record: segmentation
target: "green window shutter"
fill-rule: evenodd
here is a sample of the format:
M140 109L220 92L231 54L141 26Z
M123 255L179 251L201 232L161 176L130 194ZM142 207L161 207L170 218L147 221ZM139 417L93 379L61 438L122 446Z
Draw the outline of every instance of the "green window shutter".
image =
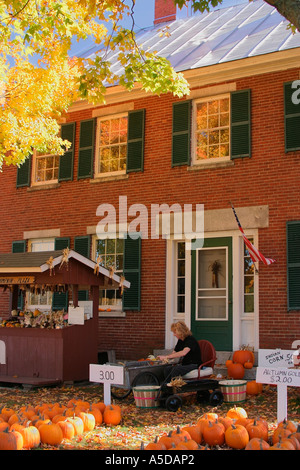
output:
M12 253L24 253L26 250L26 240L21 240L19 241L13 241L12 244ZM18 290L18 303L17 307L20 311L21 310L23 309L24 301L23 295L21 290L19 288Z
M21 240L19 241L13 241L12 244L12 253L24 253L26 250L26 240Z
M292 82L284 84L284 100L285 134L285 152L299 150L300 148L300 103L293 103L292 96L296 89L292 87Z
M55 239L54 248L56 250L62 250L66 248L70 248L70 238L68 237L60 237L62 238L57 238Z
M140 311L140 301L141 279L141 237L134 239L129 237L124 240L124 268L123 272L125 279L131 283L131 287L124 290L123 299L123 310L131 310Z
M63 310L63 309L67 311L68 309L68 293L66 292L54 292L52 298L52 310Z
M90 236L76 236L74 240L74 250L78 253L87 258L90 258Z
M300 310L300 221L294 221L292 222L287 222L287 268L288 302L288 310Z
M18 167L17 172L17 187L21 187L30 186L31 178L30 179L31 173L31 159L32 159L31 155L26 158L26 160Z
M90 236L79 236L74 238L74 250L78 253L86 257L86 258L90 258ZM78 293L78 300L81 301L88 300L89 298L89 291L87 290L79 290Z
M89 299L89 291L87 290L78 290L78 301L88 301Z
M72 145L64 154L60 156L59 167L59 172L58 181L67 181L73 179L73 173L74 151L75 127L75 123L69 123L61 125L61 138L64 140L68 140Z
M173 111L172 134L172 166L186 165L190 165L190 150L191 128L191 100L187 101L179 102L173 104Z
M231 159L247 157L251 157L251 90L242 90L242 91L231 92Z
M128 113L128 128L127 151L127 164L126 168L127 172L139 171L143 171L144 155L144 137L145 115L145 111L143 108L142 110L132 111Z
M63 293L58 292L54 292L52 298L52 310L68 310L68 294L67 292ZM55 239L54 248L56 250L62 250L70 247L70 238L66 237L60 237L62 238L57 238Z
M87 178L91 178L93 175L94 148L95 132L95 123L94 119L90 120L85 120L80 123L80 132L79 149L78 172L78 179Z

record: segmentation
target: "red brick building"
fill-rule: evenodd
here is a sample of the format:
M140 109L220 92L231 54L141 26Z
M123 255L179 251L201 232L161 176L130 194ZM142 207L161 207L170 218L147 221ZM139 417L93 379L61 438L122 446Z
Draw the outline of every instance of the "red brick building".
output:
M300 227L299 187L300 173L300 106L295 81L300 79L300 36L291 34L281 16L260 0L175 21L172 2L157 1L155 25L137 35L144 47L152 47L167 57L178 71L183 71L190 84L191 94L180 100L169 94L158 97L145 93L137 86L130 94L118 86L107 88L107 105L92 107L83 102L75 103L62 126L62 134L73 142L72 150L60 158L33 155L20 169L6 166L0 176L1 218L0 252L5 253L15 250L37 251L68 246L94 260L100 254L106 266L112 265L133 284L122 299L118 291L101 291L99 302L99 350L115 350L117 358L136 359L151 353L154 349L174 346L170 326L176 319L185 319L198 339L205 338L213 342L217 350L231 351L245 344L258 348L291 348L292 342L300 339ZM151 231L155 218L151 210L162 204L183 209L188 203L195 215L197 203L204 206L204 247L190 249L185 238L178 233L178 226L171 224L170 234L167 238ZM229 202L234 205L245 234L265 256L277 260L269 266L253 264L246 250ZM108 223L115 235L103 240L98 238L97 225L105 215L104 208L115 210L116 218ZM0 291L0 317L9 314L9 295ZM171 37L160 37L157 32L164 24L167 20ZM31 305L39 304L51 305L52 298L30 299ZM123 236L137 229L147 231L137 239Z

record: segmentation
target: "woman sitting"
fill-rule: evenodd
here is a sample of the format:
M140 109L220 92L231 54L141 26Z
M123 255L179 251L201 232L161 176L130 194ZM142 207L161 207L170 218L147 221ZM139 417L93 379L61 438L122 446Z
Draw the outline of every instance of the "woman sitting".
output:
M197 369L201 363L201 350L198 341L196 340L187 326L183 321L179 321L171 325L171 330L178 341L172 353L165 355L158 356L159 360L179 359L179 363L165 368L165 377L170 378L184 375L194 369Z

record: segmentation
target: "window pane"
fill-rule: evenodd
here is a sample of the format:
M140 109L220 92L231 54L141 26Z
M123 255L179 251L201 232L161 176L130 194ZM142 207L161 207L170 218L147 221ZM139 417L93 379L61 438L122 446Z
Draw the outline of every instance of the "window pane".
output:
M181 294L185 294L185 279L183 278L179 278L178 281L178 292L179 296Z
M229 98L222 98L197 103L196 114L196 147L195 156L196 160L200 160L209 158L212 159L223 157L228 159L230 150L229 149L230 136L229 127Z
M254 312L254 295L245 295L244 298L244 312L246 313L250 313Z
M96 252L98 256L100 253L100 255L105 253L105 240L97 240L96 245Z
M183 296L178 296L177 299L177 309L178 313L184 313L185 311L185 297Z
M99 148L99 152L98 173L104 173L115 172L126 169L127 136L127 123L128 121L127 116L122 116L118 117L113 117L110 119L106 119L99 122L100 129Z
M178 244L178 259L184 259L185 257L185 243L181 243L183 242L179 243Z
M185 260L182 260L178 261L178 276L184 276L185 274Z
M249 293L253 293L254 291L254 276L246 276L244 277L244 281L245 291L243 291L247 294Z

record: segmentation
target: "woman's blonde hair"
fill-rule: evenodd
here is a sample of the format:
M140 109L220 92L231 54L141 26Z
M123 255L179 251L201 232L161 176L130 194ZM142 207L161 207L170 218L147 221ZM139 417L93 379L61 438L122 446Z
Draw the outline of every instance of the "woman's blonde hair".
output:
M183 321L179 321L174 323L171 325L171 330L174 334L175 333L183 340L187 337L192 335L192 333L187 326Z

